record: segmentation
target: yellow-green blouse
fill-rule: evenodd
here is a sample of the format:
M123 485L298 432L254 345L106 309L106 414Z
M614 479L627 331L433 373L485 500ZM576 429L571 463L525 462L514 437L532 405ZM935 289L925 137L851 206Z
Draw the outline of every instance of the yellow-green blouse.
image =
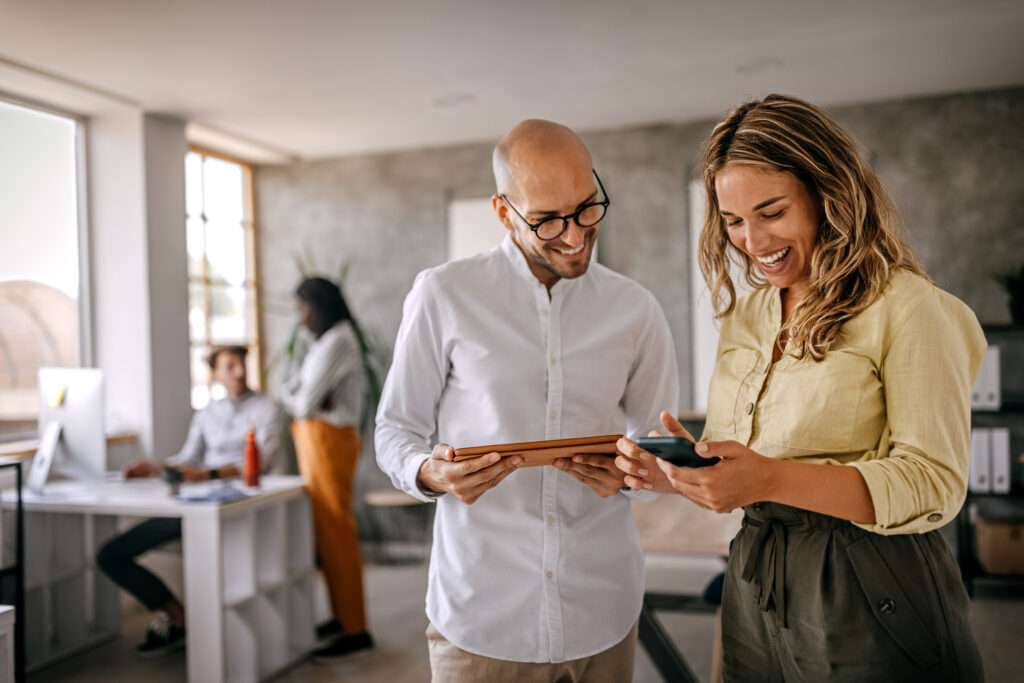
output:
M899 270L876 302L844 324L840 337L822 361L798 360L791 345L775 365L771 363L772 347L781 326L780 290L766 286L739 300L733 312L723 320L716 366L711 383L704 439L713 441L734 440L765 456L857 467L869 487L877 523L861 527L880 534L924 533L944 525L953 519L965 499L969 469L971 389L987 346L974 313L963 302L919 276Z

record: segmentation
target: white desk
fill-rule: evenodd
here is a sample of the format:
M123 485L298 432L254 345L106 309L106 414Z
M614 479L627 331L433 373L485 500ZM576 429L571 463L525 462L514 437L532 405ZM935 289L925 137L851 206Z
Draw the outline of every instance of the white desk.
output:
M182 518L188 670L189 680L195 683L266 680L305 656L315 643L313 602L314 554L309 503L300 477L268 476L251 497L227 504L184 502L168 496L166 484L153 479L113 483L52 482L41 497L25 490L26 627L27 663L32 670L116 635L119 625L119 598L117 588L95 567L96 550L117 532L117 516ZM13 507L14 491L7 490L2 497L4 507Z

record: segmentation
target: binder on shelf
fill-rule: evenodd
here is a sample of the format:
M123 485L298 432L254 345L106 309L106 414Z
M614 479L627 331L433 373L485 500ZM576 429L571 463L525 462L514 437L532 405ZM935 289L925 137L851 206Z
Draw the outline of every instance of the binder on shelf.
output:
M993 345L988 348L971 395L971 404L973 409L997 411L1001 406L1000 359L1000 350L998 346Z
M1012 485L1010 448L1010 434L1008 428L996 428L990 430L991 438L991 484L993 492L1003 494L1009 493Z
M991 493L991 475L992 467L990 430L984 429L974 429L971 434L970 470L969 479L969 490L974 493Z

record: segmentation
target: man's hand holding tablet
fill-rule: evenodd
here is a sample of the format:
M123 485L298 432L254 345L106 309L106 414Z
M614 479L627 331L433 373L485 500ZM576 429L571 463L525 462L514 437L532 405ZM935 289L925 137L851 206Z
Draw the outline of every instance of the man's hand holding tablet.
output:
M477 446L457 449L443 456L456 464L484 461L484 467L498 467L505 461L517 462L514 468L550 465L572 476L588 486L601 497L609 497L618 493L624 486L624 473L615 466L616 444L621 434ZM492 485L496 485L501 479L496 479ZM439 451L435 448L435 457Z
M522 464L523 458L519 456L503 458L501 454L496 452L484 453L461 459L456 462L456 450L445 444L439 444L434 447L430 458L424 461L419 470L417 482L422 490L437 493L449 493L467 505L474 503L483 493L497 485Z

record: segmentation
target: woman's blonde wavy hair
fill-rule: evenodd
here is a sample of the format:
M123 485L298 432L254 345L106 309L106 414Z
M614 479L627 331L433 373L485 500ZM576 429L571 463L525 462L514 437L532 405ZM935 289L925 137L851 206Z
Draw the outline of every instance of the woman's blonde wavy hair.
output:
M842 325L878 299L895 270L904 269L927 277L913 252L901 236L902 231L897 212L873 171L862 160L851 137L825 113L807 102L786 95L772 94L759 101L747 102L733 111L714 129L703 155L703 176L707 198L706 214L699 244L699 264L707 284L717 319L729 314L735 307L736 291L729 272L729 258L737 258L745 268L745 279L753 288L766 287L768 283L750 258L731 245L716 196L715 178L728 163L750 164L791 173L804 183L819 204L822 220L811 261L810 288L784 327L799 356L821 361L840 334Z

